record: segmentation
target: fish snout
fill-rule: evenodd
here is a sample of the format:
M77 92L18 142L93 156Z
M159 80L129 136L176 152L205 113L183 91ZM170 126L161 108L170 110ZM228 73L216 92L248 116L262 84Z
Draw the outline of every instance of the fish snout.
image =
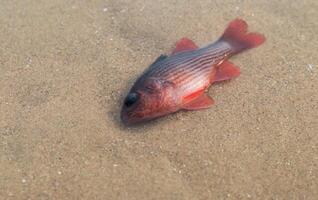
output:
M121 113L120 117L122 122L124 123L122 124L128 125L132 124L129 122L131 121L129 116L126 110L123 108L121 112Z
M134 115L136 114L133 114L125 109L124 107L121 112L121 117L120 115L121 121L122 121L124 125L129 126L133 125L139 122L140 121L142 121L136 116Z

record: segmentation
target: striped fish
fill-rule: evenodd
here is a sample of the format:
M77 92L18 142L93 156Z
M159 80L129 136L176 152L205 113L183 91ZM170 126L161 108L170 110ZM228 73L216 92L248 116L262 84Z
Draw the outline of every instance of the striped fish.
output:
M232 56L243 51L260 45L265 41L265 37L258 33L247 33L247 23L240 19L235 19L230 23L220 39L213 43L202 48L198 48L196 44L189 39L185 38L178 41L174 50L170 56L164 55L159 56L137 80L132 87L124 101L121 113L121 118L125 125L130 125L146 121L181 110L197 110L211 107L214 103L213 99L204 92L212 83L231 79L239 76L240 72L239 68L227 60Z

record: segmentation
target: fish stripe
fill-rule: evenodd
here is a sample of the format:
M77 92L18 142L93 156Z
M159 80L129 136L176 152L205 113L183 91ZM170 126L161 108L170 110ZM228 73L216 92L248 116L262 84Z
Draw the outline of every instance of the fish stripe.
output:
M174 68L170 68L163 73L159 73L159 75L164 76L166 76L168 74L173 74L178 73L182 71L184 71L186 72L198 67L197 65L202 62L206 60L206 59L213 60L213 58L214 58L218 57L221 52L218 52L214 54L208 54L203 56L198 59L194 59L190 60L187 62ZM223 54L223 51L222 52Z
M206 63L204 62L208 61L208 66L210 67L221 59L223 58L219 58L221 54L222 55L226 55L226 50L215 55L208 56L207 55L205 59L202 59L196 62L191 64L192 65L185 66L181 72L181 70L177 70L175 69L170 71L170 74L169 72L168 77L176 75L177 73L178 77L180 77L189 73L192 74L190 73L194 71L198 68L206 67L201 64L202 63Z
M183 84L180 84L180 90L185 91L183 92L195 90L199 87L202 87L202 85L208 85L209 83L209 79L210 73L209 75L208 70L204 70L206 71L202 71L202 73L198 76L197 76L193 79L192 80L187 82Z
M203 54L201 57L197 58L193 58L183 63L181 63L176 67L174 68L169 68L168 66L169 69L165 71L167 72L170 69L171 69L171 70L182 68L189 68L194 66L199 62L201 62L199 61L208 57L218 57L219 55L220 54L224 52L225 51L229 51L226 49L223 50L214 52L210 54Z
M202 60L205 60L206 58L210 58L214 56L214 54L206 54L197 59L189 60L188 62L181 65L179 65L179 67L190 68L194 66L196 66L194 65L198 63Z
M188 87L191 91L191 88L195 88L201 85L202 84L201 81L202 80L206 81L208 83L210 80L210 73L212 72L213 68L212 68L210 63L206 64L208 65L204 65L204 67L200 67L202 68L198 70L193 72L192 74L182 80L177 81L178 85L183 85L183 89L184 87ZM220 58L219 60L221 60Z
M221 47L213 49L209 49L207 50L202 52L198 52L197 55L192 53L194 53L195 52L187 52L175 55L180 57L181 58L175 57L170 62L168 61L164 63L161 63L162 65L154 70L155 73L160 75L161 74L171 69L187 63L188 62L194 59L197 60L202 59L200 58L214 53L217 52L223 48L225 47ZM202 51L202 49L201 49L197 51ZM191 53L193 55L187 55Z
M195 71L191 74L186 75L188 76L184 76L182 77L177 79L176 82L178 82L178 84L182 84L188 82L190 82L197 77L198 77L203 74L203 75L209 71L213 70L212 69L211 65L207 62L204 67L198 68L199 69Z
M193 69L191 69L191 71L184 72L184 73L177 74L174 76L173 74L172 77L174 77L174 80L178 80L186 77L187 79L187 77L195 75L195 74L201 70L206 68L207 66L210 67L211 67L211 60L209 59L205 59L207 60L204 60L198 64L197 63L197 67Z
M165 66L167 66L166 69L161 72L158 73L161 74L162 74L168 71L170 70L168 69L176 69L174 68L178 69L179 67L183 67L200 60L201 59L207 57L205 56L209 56L215 52L205 52L207 53L202 54L198 56L194 56L188 57L190 58L183 61L174 63L173 65L169 63ZM214 51L216 52L218 51Z
M198 56L202 55L211 54L218 51L219 50L223 48L221 47L217 48L216 48L208 50L203 51L203 49L199 49L197 52L193 52L191 55L191 56L195 57L193 56ZM174 62L166 63L172 65L176 64L180 64L178 62L183 59L183 58L188 56L187 54L192 52L187 52L179 54L176 55L180 57L177 57L172 60Z
M158 77L168 80L174 83L179 89L182 94L191 93L199 89L205 88L209 85L210 81L210 77L214 66L218 64L222 60L231 53L231 46L224 42L218 43L193 51L182 52L178 54L173 55L155 65L147 72L147 75Z
M197 70L195 70L190 73L186 76L183 76L180 80L179 78L177 82L180 84L187 83L185 82L190 82L196 79L196 77L200 77L202 75L206 75L207 73L209 77L209 71L211 71L212 73L213 68L211 63L209 62L207 62ZM218 59L218 61L214 63L216 63L220 60L222 59Z
M165 63L171 66L173 66L175 64L179 64L181 60L182 61L184 61L188 60L184 58L189 58L199 56L203 54L202 49L199 49L194 52L190 51L180 52L179 54L175 54L173 59L169 60L169 62ZM216 49L215 49L214 50L218 50ZM210 49L212 50L214 49Z
M198 50L197 49L197 53L195 52L186 52L188 53L192 53L192 57L194 58L198 58L195 56L199 56L204 55L202 56L209 54L213 54L221 50L228 49L230 49L230 46L225 42L218 42L212 45L211 47L210 45L206 47L202 48ZM182 61L181 63L177 63L181 60L177 59L179 58L175 58L172 60L177 62L171 62L174 64L176 63L178 64L182 64ZM181 59L184 58L182 54L178 54L182 56ZM167 63L168 65L172 63ZM217 45L219 46L215 46L213 45ZM187 56L187 54L184 55Z

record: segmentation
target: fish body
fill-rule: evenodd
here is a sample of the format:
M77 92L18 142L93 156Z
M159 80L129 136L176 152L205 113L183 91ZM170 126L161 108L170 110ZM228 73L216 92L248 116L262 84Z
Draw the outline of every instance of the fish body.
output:
M214 103L213 99L206 94L205 92L210 85L215 82L231 79L239 76L240 72L239 68L227 60L232 56L243 51L260 45L265 41L265 37L258 33L247 33L247 26L246 22L240 19L235 19L230 23L222 36L215 42L199 49L191 39L184 38L178 41L174 50L170 56L163 55L159 56L156 60L135 82L124 101L121 113L121 119L126 125L130 125L146 121L182 110L197 110L211 107Z

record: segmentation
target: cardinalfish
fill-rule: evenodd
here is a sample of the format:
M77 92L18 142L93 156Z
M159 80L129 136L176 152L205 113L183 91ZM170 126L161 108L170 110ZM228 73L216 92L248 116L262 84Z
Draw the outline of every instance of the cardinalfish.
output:
M183 38L177 42L174 50L170 56L164 55L159 56L135 82L124 101L121 113L121 118L125 125L131 125L149 120L182 110L198 110L208 108L214 104L214 100L205 93L208 87L213 83L231 79L240 75L240 69L228 60L232 56L244 51L258 46L265 41L265 37L261 34L247 31L248 24L243 19L235 19L230 23L221 37L215 42L204 47L200 48L192 41L187 38Z

